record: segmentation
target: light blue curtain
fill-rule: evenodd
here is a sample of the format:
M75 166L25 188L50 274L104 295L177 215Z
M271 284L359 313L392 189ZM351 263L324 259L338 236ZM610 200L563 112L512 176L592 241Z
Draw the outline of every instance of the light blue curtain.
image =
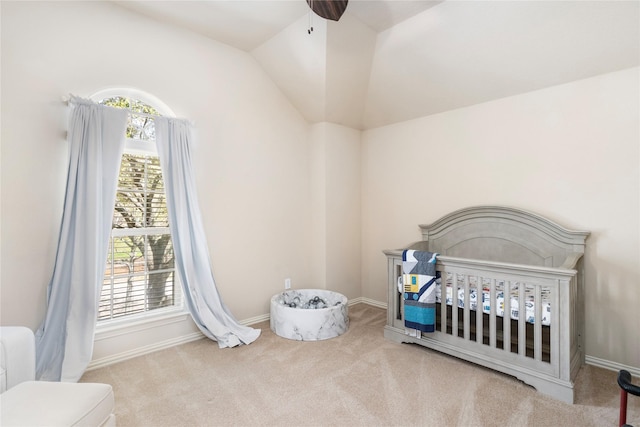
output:
M128 111L103 106L74 96L70 101L70 114L68 135L69 151L69 166L63 215L53 274L47 290L47 315L36 333L36 378L40 380L77 382L92 358L94 333L97 317L97 310L106 262L119 170L124 144Z
M176 260L176 266L183 288L187 305L194 321L205 336L218 342L219 348L232 347L242 344L249 344L259 337L261 330L240 325L222 301L215 284L210 263L209 253L197 198L191 155L191 143L192 137L191 126L186 120L163 118L156 119L156 140L165 186L170 227Z

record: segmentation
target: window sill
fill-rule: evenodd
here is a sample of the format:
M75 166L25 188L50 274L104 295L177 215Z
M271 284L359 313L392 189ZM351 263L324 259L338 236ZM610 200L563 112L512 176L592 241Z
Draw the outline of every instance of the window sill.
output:
M183 322L191 316L186 309L180 309L178 310L168 310L161 313L150 315L149 314L135 318L131 318L112 320L99 323L96 327L94 341L98 341L138 332L169 325L175 323Z

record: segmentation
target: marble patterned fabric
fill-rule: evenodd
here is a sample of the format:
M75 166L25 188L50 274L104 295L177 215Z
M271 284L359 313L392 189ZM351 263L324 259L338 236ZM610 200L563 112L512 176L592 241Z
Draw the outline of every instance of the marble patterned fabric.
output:
M271 300L270 321L270 326L273 332L284 338L302 341L312 341L323 340L339 336L347 331L349 324L347 298L343 295L336 292L318 289L306 289L302 290L290 290L273 296Z

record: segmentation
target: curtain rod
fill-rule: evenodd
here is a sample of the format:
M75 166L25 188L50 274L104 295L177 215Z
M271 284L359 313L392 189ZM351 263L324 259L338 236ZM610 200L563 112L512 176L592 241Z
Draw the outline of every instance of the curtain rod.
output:
M139 112L128 110L129 115L141 116L143 117L152 118L163 117L162 115L158 114L156 115L147 113ZM72 95L63 95L61 98L62 102L67 105L70 103L72 98L78 98ZM101 105L102 104L96 103L97 105Z

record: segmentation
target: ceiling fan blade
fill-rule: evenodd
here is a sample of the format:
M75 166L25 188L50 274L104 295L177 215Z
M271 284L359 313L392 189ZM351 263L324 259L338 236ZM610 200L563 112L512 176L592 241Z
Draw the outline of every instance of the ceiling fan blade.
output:
M345 11L347 7L348 0L306 0L307 3L313 11L313 12L322 17L329 20L338 21Z

